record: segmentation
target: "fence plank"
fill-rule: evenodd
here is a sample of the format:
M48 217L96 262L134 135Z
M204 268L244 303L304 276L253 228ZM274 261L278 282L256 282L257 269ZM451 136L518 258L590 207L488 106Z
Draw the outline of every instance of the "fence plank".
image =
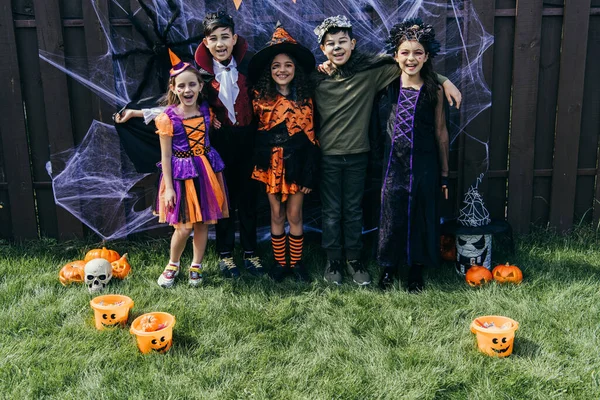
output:
M530 228L532 197L535 127L536 123L535 112L537 102L538 88L540 42L543 0L518 0L516 10L514 59L519 61L514 63L512 115L510 142L510 166L508 186L508 219L515 231L520 232L528 232Z
M585 84L582 117L581 131L584 136L589 138L589 144L580 143L580 150L586 147L594 151L596 157L593 161L588 163L594 168L600 159L598 136L600 129L600 92L598 89L600 86L600 60L597 56L600 52L600 16L591 16L590 21L587 52ZM595 182L594 195L591 204L593 208L593 222L597 226L600 216L600 188L598 170L597 170Z
M491 83L492 88L491 131L489 140L491 152L490 157L490 170L507 170L507 163L509 142L512 71L514 48L514 18L496 18L494 29L494 56L493 75ZM492 218L506 218L506 201L507 177L490 177L488 179L488 193L486 197L487 205Z
M66 77L63 72L43 61L40 61L40 69L46 114L46 118L49 141L50 155L74 147L70 110L70 101L67 95L68 91ZM62 34L59 0L34 0L34 4L36 19L36 26L39 49L47 51L53 54L64 55L64 44ZM61 207L56 206L56 216L58 227L58 239L70 239L83 236L82 223ZM56 165L59 171L64 167Z
M550 223L562 232L571 228L573 221L579 143L581 124L581 116L584 87L585 67L590 7L590 0L569 0L565 5L564 17L563 44L561 51L561 63L559 85L554 164L550 216Z
M535 140L535 150L534 170L545 169L551 170L553 166L554 146L554 139L558 90L558 83L560 59L560 46L562 35L562 16L544 16L542 22L542 28L540 56L540 63ZM551 176L543 177L538 177L534 176L531 222L539 226L546 226L549 218L551 189Z
M489 137L491 125L491 109L489 108L478 115L467 127L466 131L472 138L468 137L465 143L465 148L464 163L462 166L463 180L465 187L461 188L465 191L467 187L474 183L480 174L488 170L489 156L488 151ZM488 0L474 0L473 5L480 21L470 16L468 24L469 25L467 41L470 43L475 43L480 40L479 21L486 32L490 33L494 32L495 6ZM489 86L492 82L493 52L493 46L483 54L482 77ZM487 193L488 185L488 179L486 174L479 186L481 193ZM471 101L477 104L481 104L485 102L481 99L475 98L471 99L465 98L466 106ZM474 59L479 54L469 54L469 59ZM478 96L483 93L473 93L474 96Z
M16 43L12 10L10 1L3 1L0 5L0 54L5 55L4 59L0 64L0 108L2 112L0 116L0 132L2 139L2 147L8 191L9 204L3 207L0 212L9 212L12 223L13 238L18 240L38 238L38 229L35 210L28 144L20 83L20 71L18 63Z

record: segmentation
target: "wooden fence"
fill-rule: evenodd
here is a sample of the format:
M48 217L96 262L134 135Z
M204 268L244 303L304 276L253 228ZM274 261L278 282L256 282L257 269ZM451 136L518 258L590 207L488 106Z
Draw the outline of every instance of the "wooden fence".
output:
M489 169L481 187L492 217L507 218L517 232L527 232L532 225L551 226L563 231L583 222L597 225L600 218L600 185L596 184L599 172L600 87L600 0L471 0L486 30L495 36L494 44L484 56L484 76L492 91L492 107L478 116L466 129L478 140L489 143ZM0 0L0 110L0 238L19 240L44 237L65 239L84 235L86 230L79 221L54 203L51 184L44 167L51 154L70 148L81 141L93 119L110 123L111 107L61 72L38 58L38 50L66 56L92 57L106 53L106 44L90 0ZM481 170L482 147L461 137L451 167L453 204L459 205L459 196ZM111 18L111 24L124 32L132 29L113 2L108 0L94 0ZM215 1L207 0L206 9L213 9ZM252 7L253 0L244 0L244 7ZM126 6L135 4L134 0L121 0ZM233 13L233 1L227 1L228 6Z

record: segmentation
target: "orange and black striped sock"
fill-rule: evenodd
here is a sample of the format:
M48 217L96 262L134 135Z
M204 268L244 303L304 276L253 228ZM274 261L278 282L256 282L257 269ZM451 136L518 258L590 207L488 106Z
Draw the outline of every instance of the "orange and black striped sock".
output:
M281 234L282 235L277 235L271 234L272 242L273 253L275 261L280 265L284 266L286 263L286 237L285 233Z
M302 258L303 248L303 234L298 236L290 234L289 233L290 255L290 264L293 268Z

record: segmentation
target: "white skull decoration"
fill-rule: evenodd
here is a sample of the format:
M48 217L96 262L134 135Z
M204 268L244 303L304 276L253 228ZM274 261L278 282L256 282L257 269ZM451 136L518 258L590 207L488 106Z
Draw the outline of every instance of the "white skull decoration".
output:
M98 292L103 290L112 278L112 268L110 263L106 259L98 258L87 262L84 268L85 279L84 279L90 293Z

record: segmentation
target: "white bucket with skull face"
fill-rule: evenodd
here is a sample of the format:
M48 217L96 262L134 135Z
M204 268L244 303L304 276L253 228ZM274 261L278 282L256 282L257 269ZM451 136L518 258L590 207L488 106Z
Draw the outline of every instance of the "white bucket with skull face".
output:
M492 249L492 234L484 234L482 235L457 235L456 240L457 255L456 268L458 274L464 276L469 268L473 265L478 265L483 266L489 270L492 269L491 261Z
M100 292L105 289L112 277L112 266L108 260L102 258L98 258L87 262L84 268L84 281L90 293L95 293Z

